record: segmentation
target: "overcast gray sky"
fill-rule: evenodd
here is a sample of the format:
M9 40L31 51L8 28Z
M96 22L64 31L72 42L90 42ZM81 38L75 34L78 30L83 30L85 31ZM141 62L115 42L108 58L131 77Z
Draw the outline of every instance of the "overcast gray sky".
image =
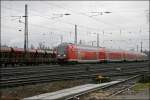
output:
M58 45L60 42L60 37L62 34L64 42L74 42L74 25L77 24L78 28L78 43L81 39L84 44L91 45L91 41L96 41L96 33L100 34L100 46L108 47L109 48L124 49L128 50L134 48L138 45L140 46L140 42L143 41L143 49L149 49L149 23L148 19L149 15L149 1L2 1L1 8L1 15L2 25L1 27L2 31L1 36L2 34L2 43L10 46L14 46L23 47L24 37L24 24L22 23L19 23L19 18L14 16L24 16L24 9L25 9L24 5L28 3L29 29L29 48L32 43L36 47L40 41L47 46L52 47ZM106 10L113 13L99 13L102 12L106 12ZM20 19L24 23L24 17ZM64 15L66 13L71 15ZM93 44L96 45L96 42Z

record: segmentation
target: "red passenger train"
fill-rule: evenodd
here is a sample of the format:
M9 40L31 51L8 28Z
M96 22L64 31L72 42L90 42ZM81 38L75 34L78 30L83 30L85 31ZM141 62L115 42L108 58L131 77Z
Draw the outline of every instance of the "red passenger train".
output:
M129 51L121 50L108 49L103 47L97 47L89 46L77 45L69 43L64 43L60 44L57 48L57 58L58 62L68 62L85 63L90 63L107 62L113 62L130 61L143 61L147 60L147 55L143 53Z

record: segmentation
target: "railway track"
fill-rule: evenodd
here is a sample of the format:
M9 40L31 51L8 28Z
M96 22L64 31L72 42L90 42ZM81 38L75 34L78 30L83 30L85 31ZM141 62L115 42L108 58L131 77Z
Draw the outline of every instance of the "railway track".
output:
M112 66L114 67L103 67L105 68L99 67L94 68L96 67L86 67L88 68L84 67L78 68L79 67L75 67L71 68L73 67L70 68L66 67L68 68L62 67L64 68L60 67L62 68L51 69L50 67L38 69L34 70L34 69L23 70L19 70L15 71L12 72L8 70L9 71L5 71L1 72L1 75L2 77L5 76L3 77L8 76L19 75L23 75L28 74L26 75L33 74L31 75L38 73L36 74L45 73L49 73L47 72L52 73L54 71L58 72L61 73L59 72L70 71L77 71L82 70L80 71L84 70L91 71L96 71L94 70L98 71L102 71L113 70L111 71L116 70L121 70L119 71L124 70L129 68L128 66L126 67L121 68L123 67L114 66L116 67ZM145 65L141 66L130 66L130 69L132 69L137 68L135 69L141 68L139 69L144 68L148 67L146 66L148 65Z
M49 65L45 66L35 66L21 67L15 68L17 67L11 68L13 67L9 68L5 67L7 68L1 68L1 75L5 74L9 73L7 74L16 73L25 72L34 71L38 71L49 70L53 70L51 71L56 70L62 70L60 69L64 70L68 70L71 69L69 70L81 69L81 70L86 68L87 70L94 69L110 68L114 67L115 68L122 68L130 66L130 67L133 66L137 67L140 66L141 67L148 66L148 63L146 62L142 62L144 63L133 63L121 64L123 63L119 64L121 63L113 64L96 64L92 65L94 64L90 64L74 65L70 65L62 66L58 65L48 66ZM138 66L135 66L135 64L138 65Z
M83 64L69 65L57 65L59 64L55 65L44 65L30 66L23 66L11 67L13 66L6 67L2 67L1 70L6 71L4 70L14 71L24 69L24 70L28 69L41 68L45 68L49 67L53 69L53 68L60 67L64 67L62 68L67 67L65 68L70 67L78 67L89 66L93 66L94 65L96 69L96 65L98 67L102 66L100 67L104 67L115 66L125 65L129 66L137 64L140 65L147 64L148 66L148 61L144 61L146 62L124 62L112 63L108 63L94 64Z
M47 82L61 80L77 79L82 78L86 78L95 77L97 73L100 73L101 75L110 76L110 77L112 76L132 74L143 73L148 71L148 66L146 62L138 64L132 63L119 65L112 64L111 66L107 66L111 64L107 64L105 65L103 64L102 66L97 64L93 66L93 63L92 65L90 64L72 65L64 66L54 65L53 67L51 66L46 66L42 67L42 66L35 67L35 66L31 68L27 67L17 68L4 68L0 71L2 71L1 76L1 80L0 85L1 83L1 88L13 86L17 86L21 85L37 83L43 82ZM119 70L116 68L120 68Z
M135 84L139 79L139 77L134 77L128 80L126 80L120 83L110 87L102 89L104 91L108 93L110 94L106 97L108 98L112 98L112 97L124 92L133 87ZM139 76L140 76L140 75L139 74Z
M86 96L90 94L89 93L93 92L98 91L100 90L101 92L104 91L110 94L106 96L108 97L105 97L106 95L102 98L105 99L110 99L114 96L119 94L125 91L134 86L134 85L139 79L142 75L138 74L136 75L135 75L126 79L124 79L121 81L115 84L109 85L107 87L107 85L103 87L95 89L89 91L85 91L85 92L73 95L69 97L65 98L65 100L72 100L74 98L81 98L81 100L84 99L86 99Z
M42 94L33 96L31 97L24 98L23 100L27 100L31 99L30 100L40 99L44 100L42 99L55 100L79 100L80 96L81 98L81 100L86 100L86 98L81 97L83 96L87 97L86 95L92 92L100 90L110 90L110 88L112 88L117 91L118 90L113 88L116 87L119 85L124 85L124 88L126 83L126 86L128 82L128 84L131 83L129 84L133 83L132 84L142 76L140 74L136 74L138 75L135 75L131 77L125 79L119 80L117 80L113 81L100 84L86 84L78 86L77 86L70 88L65 89L56 91L55 92L47 93Z

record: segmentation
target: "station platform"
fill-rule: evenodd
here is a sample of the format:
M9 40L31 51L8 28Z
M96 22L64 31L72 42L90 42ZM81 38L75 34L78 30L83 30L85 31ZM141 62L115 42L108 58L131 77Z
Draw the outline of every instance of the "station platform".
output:
M90 91L95 91L93 90L99 89L103 87L109 86L110 85L119 83L121 81L114 81L105 83L97 84L88 84L77 86L70 88L57 91L49 93L46 93L30 97L25 98L22 100L34 100L38 99L43 100L43 99L54 100L63 99L72 98L74 96L78 96L78 95L86 93Z

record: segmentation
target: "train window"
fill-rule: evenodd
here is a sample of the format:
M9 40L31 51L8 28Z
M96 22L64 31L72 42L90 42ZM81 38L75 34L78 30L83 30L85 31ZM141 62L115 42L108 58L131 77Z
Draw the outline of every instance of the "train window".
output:
M58 54L62 55L60 54L66 54L66 46L59 46L57 49Z
M76 52L74 51L78 51L77 50L73 48L71 51Z

